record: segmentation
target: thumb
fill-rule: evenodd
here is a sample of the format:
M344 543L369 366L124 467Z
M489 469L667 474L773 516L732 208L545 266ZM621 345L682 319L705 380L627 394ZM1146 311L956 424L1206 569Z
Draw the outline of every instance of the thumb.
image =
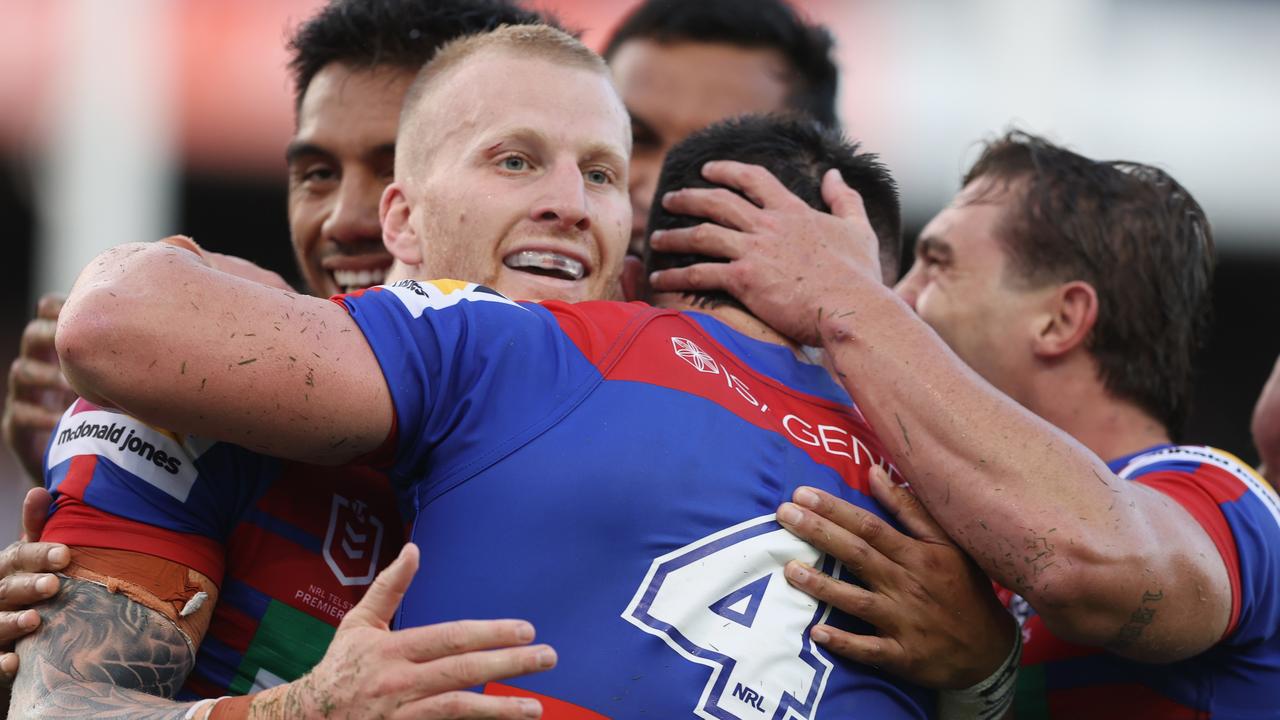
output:
M397 558L386 568L377 575L364 596L344 617L340 625L340 629L354 627L375 627L383 629L388 628L399 604L417 571L419 563L419 551L414 543L406 543Z
M52 495L45 488L31 488L24 498L22 513L23 529L23 540L30 542L38 541L47 519L52 502Z
M821 188L823 199L831 209L831 214L846 220L859 219L866 221L866 211L860 194L845 183L838 169L832 168L824 175Z
M870 473L870 484L872 495L904 528L910 535L919 540L941 542L953 544L952 540L933 518L914 493L905 486L896 485L890 478L887 470L879 466L872 466Z

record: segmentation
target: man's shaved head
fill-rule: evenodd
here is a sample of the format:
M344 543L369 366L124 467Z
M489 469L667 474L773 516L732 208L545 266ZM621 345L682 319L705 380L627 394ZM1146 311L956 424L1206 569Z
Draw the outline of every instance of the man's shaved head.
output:
M609 70L603 59L571 35L549 25L506 25L491 31L462 37L447 44L422 68L407 91L400 119L399 137L421 137L424 121L429 123L433 105L430 98L452 73L468 59L483 53L504 53L519 61L542 60L567 67L591 71L608 78ZM415 143L401 149L396 162L396 177L406 179L412 176L412 168L420 166L428 150L427 143Z

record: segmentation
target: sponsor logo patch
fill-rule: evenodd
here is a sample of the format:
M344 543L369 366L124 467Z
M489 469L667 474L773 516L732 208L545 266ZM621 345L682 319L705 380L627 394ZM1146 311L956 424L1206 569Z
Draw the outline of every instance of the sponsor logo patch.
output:
M154 428L124 414L102 410L85 411L72 414L73 407L63 417L58 427L49 452L49 467L55 467L78 455L98 455L184 503L197 477L193 462L198 453L183 444L175 434Z

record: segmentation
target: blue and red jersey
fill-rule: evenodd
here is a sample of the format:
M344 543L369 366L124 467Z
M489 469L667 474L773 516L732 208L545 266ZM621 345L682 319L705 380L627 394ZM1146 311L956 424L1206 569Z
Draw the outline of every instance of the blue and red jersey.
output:
M214 443L153 428L129 416L79 400L66 411L51 438L46 457L45 479L56 500L42 539L75 545L133 551L158 557L196 569L219 585L220 595L194 669L178 698L187 699L253 692L301 677L322 657L342 616L361 596L377 570L389 563L403 543L403 525L385 475L367 469L318 467L273 459L234 445Z
M1108 463L1119 478L1141 483L1166 494L1188 511L1212 539L1227 567L1233 604L1228 627L1220 643L1193 658L1169 664L1145 664L1123 659L1098 648L1072 645L1052 635L1032 608L1018 596L1005 593L1007 603L1022 625L1024 649L1015 706L1017 719L1089 717L1093 720L1251 720L1280 717L1280 500L1262 478L1232 455L1206 446L1160 446Z
M551 717L916 718L933 716L934 695L835 656L812 643L807 631L818 622L846 623L827 607L789 586L781 570L794 557L834 573L837 563L780 528L773 513L801 485L817 486L884 517L867 487L870 466L890 464L879 442L846 395L821 367L801 362L788 348L750 339L707 315L655 309L638 303L516 304L483 287L453 281L401 283L337 298L366 334L390 389L397 419L391 479L415 514L412 536L422 549L422 566L399 612L400 627L465 618L524 617L559 654L557 668L486 689L556 700Z

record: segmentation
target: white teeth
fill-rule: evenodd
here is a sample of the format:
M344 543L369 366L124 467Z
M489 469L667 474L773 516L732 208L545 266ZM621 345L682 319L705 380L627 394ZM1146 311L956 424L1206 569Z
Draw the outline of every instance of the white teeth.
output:
M336 284L346 292L363 289L380 284L386 279L387 268L363 270L333 270L333 276Z
M547 271L555 276L563 276L567 279L576 280L582 279L585 274L585 268L582 263L572 258L552 252L528 250L511 254L504 259L504 264L512 269L530 268Z

